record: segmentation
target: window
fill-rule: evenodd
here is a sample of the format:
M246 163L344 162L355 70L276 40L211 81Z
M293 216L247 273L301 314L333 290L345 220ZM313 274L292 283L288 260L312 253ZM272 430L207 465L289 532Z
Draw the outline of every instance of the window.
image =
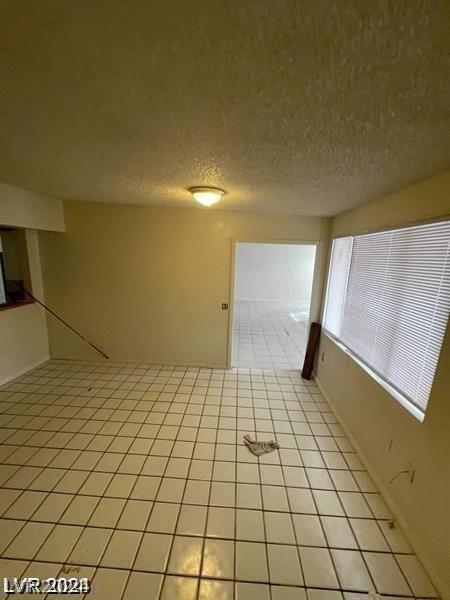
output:
M0 309L7 308L29 302L22 288L30 289L30 275L25 234L25 230L11 229L4 228L0 230Z
M6 304L6 298L5 285L4 280L5 280L3 264L2 258L1 247L0 248L0 305L5 304Z
M364 235L334 239L333 243L324 314L324 329L341 342L365 365L402 397L418 409L423 416L426 409L447 323L450 305L450 221L441 222Z

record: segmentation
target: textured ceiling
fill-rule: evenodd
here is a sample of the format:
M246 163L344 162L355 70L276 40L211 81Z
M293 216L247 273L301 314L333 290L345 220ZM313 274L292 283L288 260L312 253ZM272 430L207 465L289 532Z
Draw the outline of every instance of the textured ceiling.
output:
M444 170L450 166L449 105L449 39L450 3L446 0L182 0L0 0L0 181L61 198L188 207L195 204L185 188L194 185L215 184L229 191L217 208L299 214L332 215Z

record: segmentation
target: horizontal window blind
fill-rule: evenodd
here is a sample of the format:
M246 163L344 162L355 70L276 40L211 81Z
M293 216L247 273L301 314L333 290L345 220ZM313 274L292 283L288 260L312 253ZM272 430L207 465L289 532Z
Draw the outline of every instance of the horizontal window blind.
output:
M448 319L450 304L450 222L446 221L335 240L333 244L324 317L324 327L381 377L424 413L427 405Z
M335 336L339 336L340 332L343 310L346 294L353 241L353 237L337 238L333 241L328 282L325 309L325 328Z
M4 290L3 276L0 268L0 305L6 303L5 288Z

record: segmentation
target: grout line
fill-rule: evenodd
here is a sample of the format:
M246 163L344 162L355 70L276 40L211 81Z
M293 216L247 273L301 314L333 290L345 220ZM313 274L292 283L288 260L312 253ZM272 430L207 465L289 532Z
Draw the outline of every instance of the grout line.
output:
M267 436L271 433L282 441L282 450L296 450L300 457L320 457L323 464L319 467L305 467L303 458L301 467L293 460L284 458L282 452L256 460L259 478L258 488L261 496L264 539L268 580L263 582L248 582L266 584L271 595L271 588L280 585L271 583L268 544L265 515L266 511L263 490L264 485L285 490L289 510L269 510L275 513L288 515L297 545L276 541L277 545L296 547L298 554L301 547L325 548L321 546L309 546L299 544L293 520L293 514L306 514L317 517L321 529L326 541L326 547L338 581L340 581L330 549L350 550L349 549L330 546L321 519L327 516L318 512L318 506L314 492L323 488L311 487L310 475L315 468L319 468L326 472L333 488L323 490L333 492L343 511L343 516L329 515L346 520L354 536L357 546L354 550L359 553L371 578L372 574L366 563L364 553L391 555L402 573L396 556L405 555L413 555L412 552L394 552L383 530L378 524L390 519L377 518L371 505L366 499L380 495L377 491L364 492L364 485L355 474L366 472L361 464L361 469L356 469L357 464L351 461L358 456L346 446L347 440L330 408L314 384L307 384L300 379L299 375L288 370L256 369L236 369L230 371L202 368L191 369L185 368L180 369L161 366L156 368L134 367L116 365L108 368L102 366L99 370L89 362L84 361L74 364L69 361L59 361L54 369L42 367L34 371L37 375L23 377L18 381L0 389L0 411L6 406L10 412L16 406L17 415L7 413L7 423L3 422L0 431L11 430L11 435L5 437L0 445L0 450L5 449L4 461L10 459L14 462L3 463L9 468L19 467L7 476L2 485L4 489L19 490L19 496L8 505L3 507L3 515L28 491L35 491L43 494L43 499L23 523L16 536L21 532L28 522L49 523L45 521L36 521L31 519L51 494L64 494L72 497L64 512L53 525L34 556L38 554L61 520L77 497L92 497L98 499L85 524L81 526L81 532L68 554L68 559L87 528L108 530L110 534L97 565L82 565L94 569L93 579L101 567L101 560L107 551L115 531L132 531L140 536L131 567L116 568L129 574L124 583L123 594L125 594L127 581L132 571L137 558L160 490L172 459L179 458L172 455L176 442L187 441L193 445L186 476L169 475L170 477L184 482L183 494L179 502L161 502L167 504L176 504L179 508L167 559L169 563L172 554L175 536L194 538L201 540L200 570L198 575L179 574L180 577L194 577L197 581L197 600L199 596L205 546L208 539L215 539L231 541L234 547L233 578L205 577L209 579L236 582L236 548L239 541L259 542L255 540L238 540L237 520L238 510L237 502L238 486L246 483L238 480L238 465L256 464L242 458L239 448L240 436L247 431ZM150 457L162 457L167 460L162 475L147 475L160 478L151 509L148 514L145 527L139 530L117 527L141 475ZM213 486L217 483L234 485L234 507L230 507L234 513L234 538L209 538L207 531ZM205 526L202 535L176 533L183 508L192 505L184 503L187 481L208 481L209 487ZM104 527L90 524L96 509L104 498L117 498L105 495L106 491L116 475L134 476L135 480L126 498L116 497L124 502L114 527ZM48 466L52 463L57 464L57 458L63 456L65 451L72 452L74 457L67 470L87 474L76 492L52 491L63 480L64 475L59 478L50 490L30 489L34 482L46 472L44 476L51 474L47 469L61 470L65 467ZM208 480L189 478L194 456L195 446L207 431L215 431L214 443L201 441L215 448L212 460L201 457L194 460L206 463L211 462L211 476ZM376 524L378 529L390 550L363 550L351 522L359 519L369 521ZM123 375L124 379L120 382L116 378L116 392L129 379L128 386L147 386L147 390L122 388L128 395L135 396L148 393L153 396L150 400L124 397L102 397L98 395L102 388L95 386L103 381L106 390L106 383L119 376L113 374L115 370ZM291 499L287 493L290 487L296 490L309 490L317 513L293 513ZM357 494L366 505L371 516L349 517L343 505L342 493ZM27 441L35 437L39 439L40 431L45 431L51 434L46 443L61 433L67 433L69 440L62 448L28 445ZM101 494L79 494L80 491L93 474L109 473L110 477ZM285 467L301 468L310 487L287 485ZM36 475L27 482L27 487L23 488L8 487L8 482L17 476L20 480L21 471L32 466L36 471ZM234 465L234 481L215 479L215 466L222 462ZM284 484L271 483L270 478L263 484L263 474L268 466L277 467L282 475ZM103 457L116 455L119 460L114 470L105 471L96 469ZM338 473L348 473L355 486L355 490L340 490L341 485L340 480L334 480ZM137 461L143 459L138 472L120 471L121 466L126 464L127 457L133 457ZM44 449L44 456L41 461L46 460L45 450L55 453L47 464L28 464L40 451ZM149 445L147 454L130 452L135 440L145 440ZM150 454L158 441L166 441L171 447L169 454ZM150 438L138 436L145 425L155 425L154 437ZM221 447L234 449L234 460L228 460L227 454L223 459L217 450ZM83 448L67 448L68 444L77 439L81 440L90 439ZM346 468L335 468L330 466L329 459L339 458L346 464ZM316 447L310 450L306 448L301 449L303 436L308 436ZM13 460L15 452L27 454L26 461L16 465ZM4 443L18 432L31 432L28 437L22 433L17 435L20 445ZM199 417L197 426L181 425L186 417ZM116 424L114 434L98 432L108 423ZM109 411L109 417L104 420L92 418L100 409ZM128 447L120 451L108 451L115 442L127 444L129 439ZM78 430L74 431L63 431L71 419L77 421ZM256 419L256 410L267 410L271 419ZM70 394L51 393L61 388L62 382L67 382ZM89 449L91 443L97 448L105 436L110 438L104 449ZM300 554L299 563L304 585L291 587L307 589ZM46 420L42 427L37 428L25 427L29 423L40 423L39 418ZM36 396L49 401L54 400L49 404L32 404ZM140 411L136 409L141 401L147 402L150 408ZM83 469L70 467L79 462L80 467L90 458L94 459ZM76 395L94 387L95 395ZM338 588L313 588L317 589L331 589L343 592L356 590L344 590L338 582ZM48 388L49 382L54 382L53 390L42 393L37 392ZM169 575L167 566L163 574L161 594L165 579ZM207 421L202 425L203 417L216 420L214 426ZM339 449L326 449L332 440ZM78 388L74 387L74 380L87 384ZM66 422L62 428L56 427L60 418ZM15 420L18 427L4 427ZM5 520L22 520L12 517L4 517ZM181 403L177 398L177 394L183 394ZM56 429L53 433L51 429L54 420ZM264 426L268 431L259 431L259 427ZM45 373L53 373L54 377L47 377ZM327 445L322 445L322 437L327 441ZM111 420L112 415L123 418ZM10 391L5 399L4 394L6 389ZM195 431L195 440L189 439ZM51 564L55 561L39 561ZM97 433L91 432L98 426ZM24 381L35 381L37 383L28 383ZM254 507L246 510L259 510ZM123 436L122 431L130 433ZM86 370L92 375L87 377ZM38 405L40 412L35 412ZM303 420L292 420L299 417ZM23 559L26 563L31 559ZM42 384L39 388L38 379ZM103 377L100 371L105 371ZM30 386L35 389L30 392ZM89 431L82 431L85 427ZM43 440L47 436L40 436ZM230 442L233 435L234 442ZM396 597L396 593L389 596ZM43 411L49 414L42 415ZM10 447L12 452L7 453ZM249 417L250 412L254 417ZM190 422L195 423L195 418Z

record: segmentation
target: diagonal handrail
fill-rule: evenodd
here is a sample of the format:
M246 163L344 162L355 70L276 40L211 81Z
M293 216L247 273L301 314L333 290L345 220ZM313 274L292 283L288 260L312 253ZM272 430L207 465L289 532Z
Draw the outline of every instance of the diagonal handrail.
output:
M16 281L13 282L19 289L45 309L46 311L62 323L69 329L90 346L94 350L105 358L109 360L109 356L99 348L91 342L84 336L68 323L54 311L47 306L24 287Z

